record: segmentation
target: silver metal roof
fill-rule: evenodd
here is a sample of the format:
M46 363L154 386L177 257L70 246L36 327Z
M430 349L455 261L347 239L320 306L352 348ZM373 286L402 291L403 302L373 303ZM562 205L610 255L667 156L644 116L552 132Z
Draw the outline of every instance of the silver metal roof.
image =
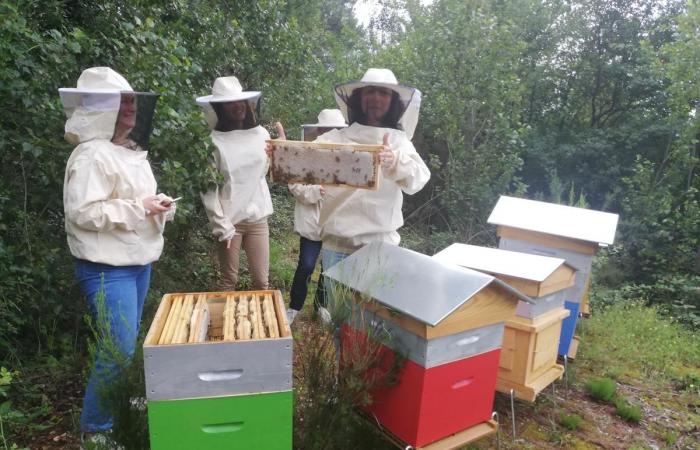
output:
M429 325L435 326L490 283L496 283L514 294L521 300L531 302L529 298L492 276L454 265L443 263L426 255L386 243L372 243L360 249L332 267L324 271L324 275L376 300L380 303L388 307Z
M563 259L543 256L492 248L455 243L442 250L432 257L436 260L484 272L504 275L538 282L542 282L547 278L566 261Z
M501 196L489 218L488 223L538 232L596 243L603 245L609 245L613 243L619 215L615 214L549 203L505 196Z

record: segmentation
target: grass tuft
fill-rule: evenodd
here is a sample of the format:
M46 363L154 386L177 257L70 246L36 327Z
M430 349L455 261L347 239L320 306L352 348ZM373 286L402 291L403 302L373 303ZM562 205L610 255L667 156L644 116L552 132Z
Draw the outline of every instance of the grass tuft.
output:
M596 378L588 380L585 386L587 392L589 396L598 401L604 402L608 402L612 400L616 391L616 382L610 378Z

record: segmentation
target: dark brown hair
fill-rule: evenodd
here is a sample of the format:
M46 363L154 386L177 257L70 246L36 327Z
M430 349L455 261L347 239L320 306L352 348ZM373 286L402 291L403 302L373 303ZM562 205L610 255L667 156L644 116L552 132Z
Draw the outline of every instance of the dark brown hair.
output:
M251 102L244 100L239 100L245 103L246 111L246 115L242 122L243 123L236 123L226 111L223 106L226 103L235 103L233 102L212 102L211 105L217 116L217 123L214 129L218 131L222 131L224 132L239 129L247 130L256 127L258 123L257 117L255 111L251 106Z
M382 119L382 127L402 130L403 129L398 122L405 110L405 106L401 103L398 92L392 90L392 96L391 103L387 112ZM351 125L356 122L367 126L367 119L365 114L362 110L361 103L361 92L363 88L355 88L346 103L348 108L348 124Z

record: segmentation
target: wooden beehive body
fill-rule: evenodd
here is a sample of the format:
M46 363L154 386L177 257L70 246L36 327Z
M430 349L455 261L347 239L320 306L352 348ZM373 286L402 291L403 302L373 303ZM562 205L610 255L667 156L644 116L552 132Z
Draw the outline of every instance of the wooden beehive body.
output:
M274 147L271 166L271 174L274 181L280 183L294 183L318 185L346 186L376 190L379 182L379 153L384 147L379 145L320 143L301 141L268 140Z
M564 306L564 295L567 289L574 285L576 271L562 259L461 244L453 244L435 255L436 259L488 273L502 280L531 298L532 303L519 302L516 315L506 321L498 373L497 390L508 394L512 388L519 399L534 401L539 392L563 375L564 368L556 362L563 319L569 316L569 311Z
M291 449L292 391L292 338L280 292L280 291L214 292L187 294L166 294L162 299L144 343L144 366L152 450L164 450L203 448L211 449L250 448ZM179 299L186 295L202 296L208 306L210 321L205 342L158 344L166 329L170 311ZM259 327L257 337L243 340L236 340L236 335L225 340L225 305L242 299L258 307L251 316ZM260 434L269 427L278 427L278 433ZM265 303L274 309L274 316L268 309L266 317L262 310ZM277 332L274 338L273 321Z
M414 447L435 445L450 436L474 428L494 431L489 425L492 411L504 321L514 315L519 299L528 299L493 277L466 269L443 264L427 256L387 244L369 244L323 274L351 290L349 297L355 306L349 320L342 328L343 349L365 339L368 329L380 328L392 339L381 343L381 354L390 362L398 353L406 358L396 385L371 392L373 403L366 409L384 428L404 442Z
M514 251L565 259L567 263L577 271L574 285L567 290L564 304L571 314L563 321L558 353L574 359L578 343L575 333L579 312L589 312L587 291L590 283L590 275L593 258L600 248L613 243L618 217L614 214L541 202L502 196L488 219L489 223L497 225L497 233L499 237L499 248Z

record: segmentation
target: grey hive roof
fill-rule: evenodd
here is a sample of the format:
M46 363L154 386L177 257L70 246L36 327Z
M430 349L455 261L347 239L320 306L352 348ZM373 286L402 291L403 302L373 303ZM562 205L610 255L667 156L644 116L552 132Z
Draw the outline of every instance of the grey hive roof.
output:
M613 243L619 215L615 214L592 210L505 196L501 196L488 219L488 223L586 241L608 246Z
M445 263L450 263L480 271L508 276L538 282L542 282L561 266L567 264L564 259L491 248L455 243L435 254L433 258Z
M385 306L429 325L435 326L488 285L494 283L513 293L520 300L531 302L529 298L492 276L451 264L443 263L426 255L386 243L372 243L360 249L332 267L324 271L324 275L338 282L374 299Z

